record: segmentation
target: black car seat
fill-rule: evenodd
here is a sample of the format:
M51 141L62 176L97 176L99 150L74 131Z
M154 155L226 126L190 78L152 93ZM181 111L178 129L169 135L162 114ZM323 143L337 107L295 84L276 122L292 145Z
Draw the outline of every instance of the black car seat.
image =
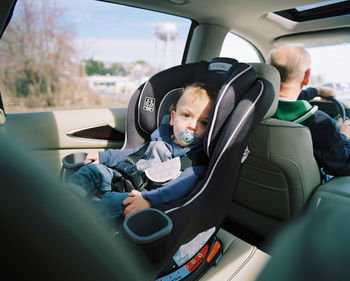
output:
M165 214L170 218L173 226L170 236L167 250L149 247L147 251L159 253L153 261L159 264L165 263L181 245L187 242L200 232L213 228L217 231L230 208L243 153L255 128L269 109L276 95L271 82L259 77L251 65L240 63L233 59L225 58L215 58L210 62L204 61L177 66L161 72L153 76L134 93L129 103L127 115L126 138L124 148L134 147L148 141L151 133L157 128L162 117L169 109L169 105L177 99L181 87L192 82L199 81L214 85L220 89L211 113L207 132L204 138L204 149L210 161L206 175L186 197L158 207Z

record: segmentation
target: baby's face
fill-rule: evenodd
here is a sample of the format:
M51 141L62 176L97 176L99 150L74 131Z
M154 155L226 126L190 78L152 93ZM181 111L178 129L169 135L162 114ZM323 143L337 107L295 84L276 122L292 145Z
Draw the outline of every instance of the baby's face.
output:
M209 97L205 94L199 94L197 91L201 89L194 87L188 87L184 92L177 103L176 110L171 112L171 118L170 123L173 127L174 138L175 136L174 143L175 142L184 147L190 145L191 143L184 141L180 136L182 131L186 130L190 133L195 133L197 140L202 139L206 131L210 112L213 103L210 101Z

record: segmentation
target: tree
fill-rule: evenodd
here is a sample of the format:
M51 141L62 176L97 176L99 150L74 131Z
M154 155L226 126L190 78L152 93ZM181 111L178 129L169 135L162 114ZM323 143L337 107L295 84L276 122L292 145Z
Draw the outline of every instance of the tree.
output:
M121 63L115 62L117 63L112 63L110 67L110 69L111 73L115 75L119 73L119 68L121 67Z
M53 1L39 0L24 0L18 1L15 13L0 43L0 81L5 88L17 96L29 96L40 97L44 104L52 106L54 94L58 92L61 85L66 81L71 79L72 73L76 73L78 69L74 60L76 55L73 43L74 35L75 37L73 26L63 21L65 10L58 6L57 2Z
M104 66L104 63L100 61L97 61L91 58L85 61L85 71L87 75L106 75L108 72L108 68L107 70Z
M121 64L116 62L117 63L110 64L112 65L108 68L105 67L103 62L102 61L98 61L91 58L87 60L84 60L85 70L86 74L89 75L108 75L106 74L114 75L118 74L118 69L120 68Z
M143 65L147 64L145 60L137 60L136 63L138 64L142 64Z

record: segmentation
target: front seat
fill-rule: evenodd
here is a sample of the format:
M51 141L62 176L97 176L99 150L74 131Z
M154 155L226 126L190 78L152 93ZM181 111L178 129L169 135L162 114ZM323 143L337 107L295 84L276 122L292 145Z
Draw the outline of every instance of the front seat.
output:
M313 155L313 149L310 131L307 127L294 123L271 118L276 111L278 100L278 95L264 118L257 127L253 134L249 145L250 153L242 167L230 211L226 219L226 226L237 228L247 241L257 244L263 243L269 235L273 233L287 220L300 212L312 192L321 182L319 169ZM277 92L279 89L279 80L273 77L279 77L277 70L271 66L265 65L264 71L259 74L272 83Z
M151 276L146 272L147 264L147 259L139 252L129 247L133 245L126 244L124 239L115 239L111 233L110 226L106 225L85 202L63 187L42 163L37 163L35 159L29 157L27 151L23 151L17 140L8 138L0 126L0 176L1 180L0 199L1 248L0 263L1 280L83 280L87 281L134 280L150 280Z

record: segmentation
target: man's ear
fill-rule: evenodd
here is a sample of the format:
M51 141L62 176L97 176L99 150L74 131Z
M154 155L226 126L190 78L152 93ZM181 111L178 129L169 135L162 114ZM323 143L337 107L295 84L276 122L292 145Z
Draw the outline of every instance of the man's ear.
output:
M171 113L170 125L173 126L174 124L175 110L172 110Z
M307 69L304 75L303 84L304 86L305 84L305 86L309 84L310 77L311 73L311 68L310 68L308 69Z

